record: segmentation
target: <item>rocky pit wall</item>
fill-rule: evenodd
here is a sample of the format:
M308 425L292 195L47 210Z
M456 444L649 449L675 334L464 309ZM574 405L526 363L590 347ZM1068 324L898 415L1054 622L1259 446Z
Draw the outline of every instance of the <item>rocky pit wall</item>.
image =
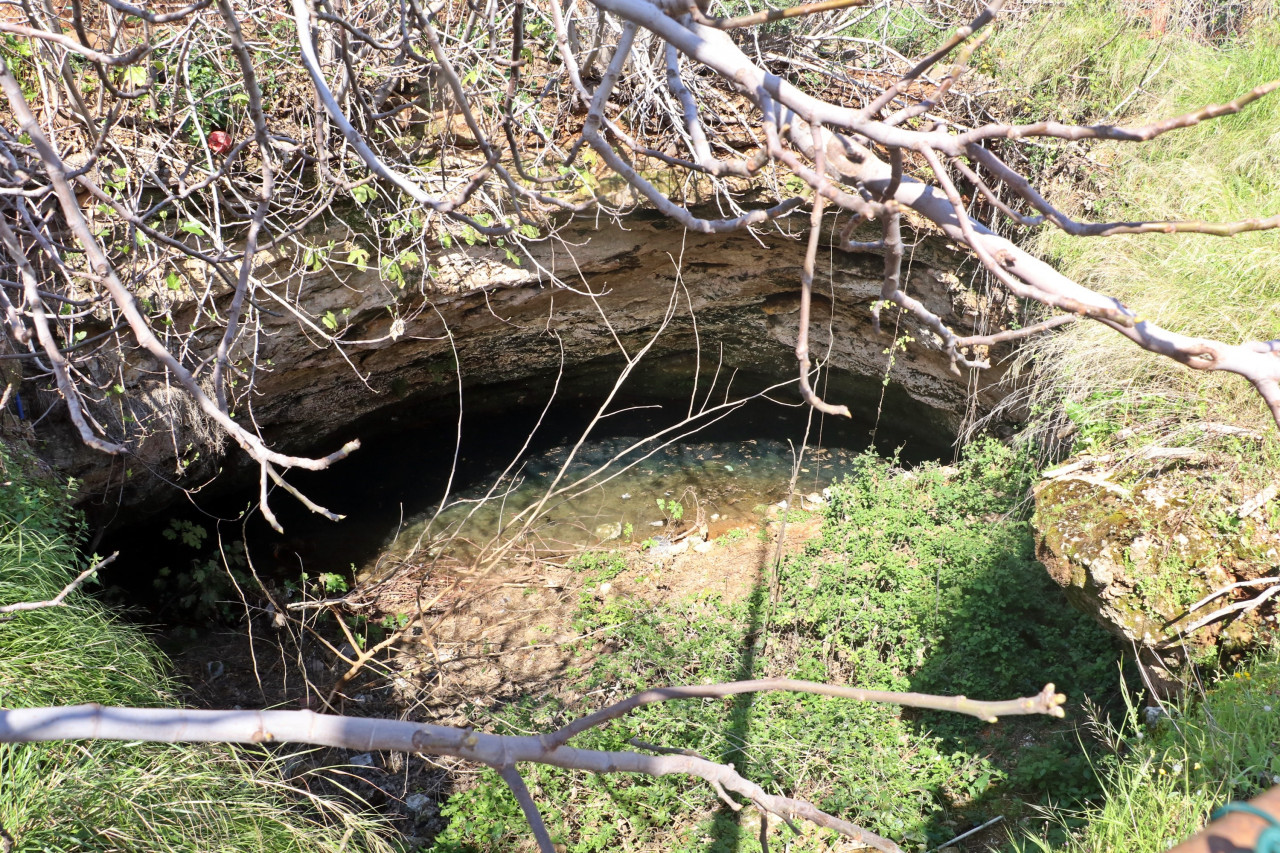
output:
M265 253L256 273L271 293L259 293L258 303L274 312L263 315L263 333L247 342L259 357L251 400L241 397L235 408L253 419L272 446L290 452L328 453L357 419L456 393L455 347L470 408L484 408L484 386L550 376L561 366L601 364L599 380L608 383L617 370L617 344L611 330L632 354L672 311L651 355L656 358L701 349L705 371L736 369L789 378L794 372L803 243L796 235L696 235L652 214L629 215L622 223L573 220L557 236L533 245L535 263L513 264L503 251L478 247L444 250L429 260L436 270L427 297L382 279L375 265L299 273L301 250ZM1187 655L1181 642L1195 622L1223 606L1239 605L1229 618L1189 631L1190 657L1237 651L1274 632L1266 608L1244 608L1267 585L1249 585L1280 572L1280 499L1251 505L1274 479L1266 470L1252 480L1232 475L1240 455L1210 449L1181 452L1120 476L1114 458L1080 457L1050 473L1035 490L1038 555L1073 603L1134 644L1157 684L1171 685ZM886 310L884 336L871 334L870 304L879 297L882 258L874 254L827 253L816 282L811 351L828 352L830 326L835 331L828 399L860 411L882 410L881 429L909 428L949 438L967 417L987 412L1004 397L999 352L993 369L961 380L925 329ZM58 408L39 426L38 443L45 459L82 482L80 495L96 522L131 513L135 517L172 502L177 486L198 487L222 472L219 483L240 486L257 478L246 458L209 429L182 394L154 374L155 364L134 350L123 366L100 365L104 387L122 375L129 394L115 399L116 423L127 424L131 453L115 459L85 449ZM980 297L965 289L954 271L964 257L942 239L918 236L906 275L909 291L958 331L972 329L979 320ZM329 313L338 324L342 348L317 334ZM332 238L340 248L351 233L340 226L312 237L322 247ZM55 395L23 388L30 409L57 402ZM1224 585L1246 583L1194 612L1188 608ZM196 350L213 348L218 328L198 337ZM282 306L298 305L307 321L301 323ZM549 268L575 289L550 284Z
M359 418L408 400L457 393L454 346L469 390L497 382L555 375L562 356L572 366L618 356L618 348L601 314L629 352L635 353L674 307L670 322L651 352L653 356L692 351L700 343L705 371L742 369L788 377L794 374L803 241L781 233L712 235L693 234L656 215L634 214L619 224L583 218L566 224L555 239L532 244L535 263L513 264L504 251L480 246L443 250L429 261L436 271L426 300L413 287L422 270L409 271L410 286L402 289L380 277L375 258L365 272L350 266L300 273L299 249L265 254L255 273L271 290L255 298L264 309L262 333L241 343L258 353L253 394L235 403L237 417L252 418L272 447L289 452L329 453L336 448L329 439ZM881 425L888 432L901 425L934 430L946 440L970 413L989 410L1003 395L999 365L967 381L952 374L932 336L912 320L885 312L886 335L872 335L868 310L880 291L881 256L834 252L819 266L810 349L819 356L828 350L827 324L835 328L830 399L872 413L879 405L894 336L907 343L894 354ZM150 429L129 425L131 454L115 459L87 450L56 411L40 429L45 459L81 481L88 511L156 508L173 499L175 486L198 486L221 472L255 475L241 452L217 438L181 394L157 377L150 357L136 350L128 354L123 376L129 393L115 402L117 424L133 418ZM978 319L979 299L963 287L954 272L963 257L942 240L920 237L904 276L909 291L958 330L971 330ZM340 226L309 239L320 247L335 239L339 259L351 232ZM345 345L335 347L318 334L329 316ZM195 348L213 349L219 329L211 327ZM548 268L579 292L549 284ZM307 315L301 323L282 306L286 299ZM191 312L174 305L180 327ZM175 437L163 425L176 420L181 425Z

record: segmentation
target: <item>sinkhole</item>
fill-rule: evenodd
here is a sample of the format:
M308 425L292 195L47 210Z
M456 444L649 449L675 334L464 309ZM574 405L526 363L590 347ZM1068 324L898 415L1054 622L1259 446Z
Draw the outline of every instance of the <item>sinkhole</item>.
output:
M315 449L325 453L340 441L359 436L362 449L324 472L290 471L289 481L315 502L345 517L336 523L314 514L280 489L271 492L271 504L286 532L277 534L254 509L259 494L253 485L175 503L170 512L113 532L98 546L101 553L120 550L122 570L111 578L125 597L164 623L189 621L192 601L209 604L199 582L225 589L212 575L209 553L237 556L242 546L254 571L275 580L337 574L347 583L376 577L387 554L465 565L520 529L524 548L534 553L560 555L584 548L649 548L662 545L675 529L700 520L711 538L759 521L763 511L788 499L792 474L797 478L791 504L811 511L821 504L822 490L845 473L853 457L871 448L909 464L952 456L954 436L939 426L939 418L890 383L836 369L819 372L815 388L828 399L850 405L854 419L824 416L802 403L785 353L739 368L692 353L665 353L639 361L622 382L623 359L598 358L537 377L473 384L416 396L359 419Z

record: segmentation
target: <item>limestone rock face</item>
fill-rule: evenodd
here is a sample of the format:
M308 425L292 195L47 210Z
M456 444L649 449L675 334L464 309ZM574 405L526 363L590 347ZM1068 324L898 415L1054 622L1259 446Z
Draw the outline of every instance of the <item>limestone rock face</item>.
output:
M1265 584L1236 587L1191 610L1210 595L1240 581L1249 582L1280 574L1280 529L1275 508L1251 506L1252 488L1238 476L1233 481L1222 476L1231 459L1201 454L1191 465L1180 464L1130 476L1108 474L1106 460L1077 459L1052 472L1034 488L1037 555L1074 605L1094 615L1103 626L1134 645L1158 686L1170 686L1188 657L1239 652L1274 632L1274 620L1265 606L1245 611L1244 605L1269 587ZM1240 604L1238 610L1202 626L1196 624L1222 608Z
M501 248L483 246L444 248L424 263L406 272L406 287L382 277L376 257L362 270L351 262L316 271L306 271L297 247L263 254L255 273L264 286L254 299L263 309L260 333L243 336L237 354L253 387L235 402L236 416L253 421L272 446L290 452L332 452L333 438L356 419L410 399L457 394L459 364L464 389L552 375L562 364L615 363L622 347L634 354L664 325L650 358L699 349L708 369L793 375L804 242L784 233L711 235L692 234L654 214L638 213L615 225L589 218L570 222L518 264ZM886 430L903 423L949 435L967 415L987 410L1004 396L999 366L969 381L955 376L930 332L886 309L883 336L872 335L869 308L879 294L882 259L878 255L829 252L817 280L810 350L820 357L830 349L829 399L881 413ZM90 504L139 506L172 500L172 485L191 486L244 466L244 455L215 434L176 389L166 384L146 355L134 350L119 367L136 410L118 420L131 448L129 457L112 459L85 449L55 413L44 428L46 458L81 481ZM904 275L908 291L958 330L974 330L982 306L953 273L962 257L941 239L919 236ZM337 245L329 256L341 260L348 229L308 237L311 246ZM198 335L189 364L215 349L219 328ZM320 333L335 324L343 345L330 344ZM193 310L177 305L174 315L192 323ZM551 283L550 269L573 289ZM250 353L258 364L249 377Z

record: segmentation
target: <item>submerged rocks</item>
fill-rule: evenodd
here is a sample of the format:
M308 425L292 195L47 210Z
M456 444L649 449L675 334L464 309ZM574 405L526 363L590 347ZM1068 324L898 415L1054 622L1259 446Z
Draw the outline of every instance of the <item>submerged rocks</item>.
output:
M669 536L661 535L653 537L651 546L647 549L646 554L651 560L660 561L676 556L688 550L690 543L688 539L682 539L676 543Z
M621 537L623 532L623 526L622 522L613 522L611 523L602 523L595 528L595 534L601 543L608 542L615 540Z

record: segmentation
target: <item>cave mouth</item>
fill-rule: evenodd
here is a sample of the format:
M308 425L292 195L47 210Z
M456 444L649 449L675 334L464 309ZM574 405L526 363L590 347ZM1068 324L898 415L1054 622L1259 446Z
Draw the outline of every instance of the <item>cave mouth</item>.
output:
M242 542L257 571L279 578L338 574L350 579L375 571L380 557L456 531L452 559L465 563L475 552L471 544L490 539L515 512L537 499L599 411L624 366L620 358L603 358L567 366L562 373L474 385L405 399L351 423L340 435L327 437L320 450L359 436L361 449L326 472L290 471L290 481L312 500L346 517L335 523L311 512L277 488L270 499L286 534L276 534L255 510L257 490L247 488L182 506L179 511L111 534L98 550L118 550L134 571L116 581L159 622L186 622L179 610L157 598L152 578L182 572L194 556L181 537L154 533L196 524L211 533L205 544ZM759 519L760 508L786 498L795 450L808 440L796 494L813 494L843 475L854 457L871 447L908 465L952 456L955 436L938 425L942 418L891 384L832 368L819 375L817 391L855 411L854 419L823 416L802 403L791 370L732 367L707 363L692 353L667 353L641 361L582 444L565 483L619 455L619 463L595 477L596 485L550 501L548 516L534 536L550 550L598 546L619 548L660 536L674 519L657 501L677 501L691 516L701 507L713 534ZM510 464L511 471L479 512L472 511Z

